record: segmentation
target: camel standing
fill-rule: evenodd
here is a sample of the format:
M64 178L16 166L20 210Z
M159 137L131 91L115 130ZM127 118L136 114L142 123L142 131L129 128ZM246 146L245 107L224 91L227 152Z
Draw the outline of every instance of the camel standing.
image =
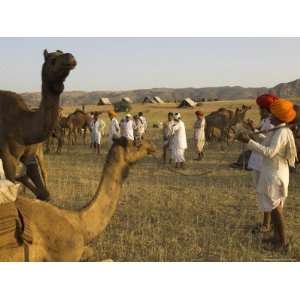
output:
M112 216L115 211L120 195L123 182L128 175L129 167L134 163L141 159L146 155L155 151L154 146L150 143L144 140L138 147L129 142L123 137L115 141L108 154L99 185L93 198L85 207L78 211L71 211L59 208L54 206L49 203L23 197L18 197L15 204L17 208L24 228L31 231L31 236L29 243L24 237L24 231L16 229L15 239L19 241L19 246L14 248L4 247L0 248L0 261L78 261L92 251L87 245L92 241L105 229Z
M21 96L15 93L8 91L0 91L0 158L2 158L5 175L7 179L14 182L16 179L16 168L18 161L22 161L27 167L27 173L25 178L22 182L32 190L32 185L28 185L30 179L36 187L43 181L38 170L38 164L35 157L37 147L33 145L45 141L51 133L56 123L58 114L60 96L64 89L64 82L72 69L76 66L76 62L72 54L58 51L49 54L46 49L44 52L44 62L42 68L42 98L39 109L35 111L30 110ZM48 195L42 191L34 192L41 199L47 199Z
M83 130L83 143L86 144L86 132L88 128L90 131L90 124L92 120L90 116L88 114L81 110L76 110L76 111L70 114L67 119L67 127L69 131L68 135L69 139L69 144L75 144L77 141L77 134Z
M228 109L222 108L221 108L217 111L215 111L211 113L205 117L206 121L206 136L207 140L211 140L216 129L220 132L219 139L221 141L225 141L228 132L230 128L238 123L243 122L245 118L247 111L252 108L249 106L244 105L240 108L237 108L234 112Z

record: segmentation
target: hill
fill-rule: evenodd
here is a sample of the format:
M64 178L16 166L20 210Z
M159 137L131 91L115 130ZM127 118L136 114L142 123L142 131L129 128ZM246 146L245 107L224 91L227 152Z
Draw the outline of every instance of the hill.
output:
M147 96L151 97L155 96L159 96L160 98L170 102L177 101L188 97L197 100L202 98L213 99L217 98L225 100L248 99L255 98L259 95L267 92L271 92L281 97L300 97L300 79L286 83L281 83L271 88L262 87L256 88L247 88L239 86L208 87L200 88L160 88L144 89L120 91L94 91L90 92L80 91L67 91L62 94L62 105L69 105L96 104L100 97L108 97L113 102L117 102L123 97L130 97L135 102L140 102ZM22 95L29 104L34 106L38 104L40 100L40 95L39 91L34 93L23 93Z

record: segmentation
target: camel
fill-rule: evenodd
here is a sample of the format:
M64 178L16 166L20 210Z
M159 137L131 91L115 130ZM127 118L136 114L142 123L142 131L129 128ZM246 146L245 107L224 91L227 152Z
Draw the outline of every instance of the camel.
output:
M60 122L58 122L58 123L53 130L52 134L50 135L45 144L45 153L50 153L51 151L51 147L54 143L55 138L57 141L56 153L59 154L61 153L62 147L64 143L64 128L61 127Z
M96 238L106 227L116 209L117 203L120 197L123 182L128 175L129 167L133 164L147 155L155 152L155 148L152 143L144 140L137 146L123 138L116 139L107 156L100 182L92 200L88 204L78 211L72 211L59 208L49 203L19 196L16 201L15 205L19 213L21 226L24 230L17 226L15 236L16 242L19 241L19 246L13 248L5 247L0 248L0 261L78 261L89 255L92 251L88 244ZM26 230L32 234L25 239Z
M42 68L42 99L39 109L35 111L30 110L20 95L9 91L0 91L0 157L3 162L3 168L7 179L13 182L16 180L16 170L17 164L20 160L27 165L27 178L23 183L32 190L32 186L27 186L29 177L36 187L43 181L38 171L38 165L35 158L37 146L30 146L45 141L51 133L56 123L58 114L60 94L64 91L64 82L71 70L75 68L76 62L72 54L63 52L58 50L49 54L47 50L44 50L44 62ZM36 193L38 198L47 200L48 196L47 193Z
M234 112L228 109L222 108L221 108L217 111L215 111L206 116L206 136L207 140L211 140L215 131L219 131L219 137L218 137L220 141L224 141L230 128L238 123L243 122L245 118L246 113L250 108L251 110L251 106L248 106L244 105L240 108L236 108L235 112Z
M68 135L69 139L69 144L75 144L77 141L77 135L83 128L83 142L85 145L86 141L86 132L88 128L90 131L90 124L92 120L89 114L88 114L81 110L77 109L77 110L69 115L67 121L67 127L69 131Z

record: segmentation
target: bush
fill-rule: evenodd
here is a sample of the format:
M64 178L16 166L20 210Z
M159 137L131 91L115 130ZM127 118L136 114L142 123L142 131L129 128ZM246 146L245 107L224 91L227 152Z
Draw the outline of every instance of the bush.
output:
M123 101L121 101L119 102L114 104L114 110L117 112L127 112L131 111L132 107L131 104Z

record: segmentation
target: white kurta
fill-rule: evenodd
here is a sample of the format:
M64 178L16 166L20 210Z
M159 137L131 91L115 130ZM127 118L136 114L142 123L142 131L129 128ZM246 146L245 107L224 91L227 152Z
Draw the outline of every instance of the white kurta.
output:
M143 126L143 135L147 129L147 124L148 126L146 118L143 116L141 116L139 117L142 122Z
M134 140L134 131L133 127L134 129L133 121L131 120L129 120L124 122L124 129L123 136L129 140Z
M116 118L112 118L111 121L109 132L109 137L108 137L110 145L113 143L113 138L119 138L120 136L120 127L117 119Z
M100 125L100 129L102 137L104 134L105 136L105 130L106 124L101 118L99 121Z
M134 136L136 140L140 140L145 132L145 128L142 120L140 119L142 118L137 118L137 119L133 121Z
M250 156L248 163L248 168L249 168L255 171L259 172L261 168L263 158L262 155L254 151L253 151ZM271 123L271 121L269 117L262 120L260 126L259 125L259 130L263 131L267 131L273 128L274 127Z
M259 176L256 188L258 205L261 210L265 212L269 212L278 206L283 204L288 194L289 176L289 163L292 167L296 158L296 152L295 143L292 131L283 124L281 124L277 129L268 133L262 143L262 145L252 140L249 141L248 148L253 151L260 153L263 157Z
M197 119L194 125L194 139L197 152L202 152L205 144L205 128L206 122L204 117L201 119Z
M97 120L97 121L93 123L92 128L92 143L100 144L101 142L101 125L99 120Z
M175 162L184 162L185 160L184 156L184 152L187 148L187 142L185 126L182 120L180 120L174 124L172 128L173 139L172 144L172 156L175 160Z

